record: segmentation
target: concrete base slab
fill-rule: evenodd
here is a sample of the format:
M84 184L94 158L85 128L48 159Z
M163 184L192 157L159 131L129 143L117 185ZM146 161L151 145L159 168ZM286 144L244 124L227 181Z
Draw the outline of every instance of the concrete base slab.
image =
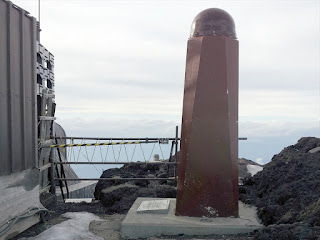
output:
M172 198L166 200L170 201L168 213L158 214L160 213L155 214L151 213L138 214L137 210L143 201L162 200L165 199L145 198L137 198L121 225L121 235L125 238L129 238L133 239L164 235L178 235L182 234L187 235L200 235L223 234L231 234L246 233L254 231L254 230L262 227L258 220L255 207L250 206L239 202L239 218L205 218L177 216L175 214L176 199Z

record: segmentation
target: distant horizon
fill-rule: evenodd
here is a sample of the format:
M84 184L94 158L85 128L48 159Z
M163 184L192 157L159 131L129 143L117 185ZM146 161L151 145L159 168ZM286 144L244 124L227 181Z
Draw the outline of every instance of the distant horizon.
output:
M244 158L250 160L259 164L264 165L271 161L272 157L278 154L285 148L295 144L303 137L298 137L297 141L292 142L288 139L278 139L278 142L274 142L274 138L260 142L254 142L246 146L245 141L238 141L243 143L244 146L239 150L245 154L248 148L250 153L250 154L245 156L240 153L238 157L239 159ZM116 160L114 165L108 165L71 165L72 167L79 177L100 177L102 171L107 169L116 167L118 168L124 166L121 164L116 164ZM264 162L260 159L253 159L248 155L254 156L256 151L250 151L250 149L252 146L258 149L262 148L260 144L269 146L269 148L276 149L279 151L273 153L267 152L268 148L265 148L266 150L265 156L269 156L270 160L268 162ZM163 155L159 152L159 148L155 148L152 154L150 154L152 149L152 144L147 145L149 146L144 146L145 152L146 157L148 161L153 159L154 154L159 154L161 160ZM144 162L144 157L141 152L139 148L137 148L133 159L133 163L139 161ZM171 142L167 145L162 145L162 149L165 160L169 157ZM101 155L97 149L92 161L103 161L100 157ZM118 160L121 162L126 162L126 156L123 149ZM112 151L109 146L108 161L113 161ZM127 152L130 160L133 148L127 147ZM276 145L280 142L290 142L289 144L283 147ZM93 147L88 148L88 153L90 159L93 151ZM118 159L119 147L115 149L114 148L115 156ZM80 153L80 161L86 161L86 160ZM105 158L106 149L103 149L102 154ZM72 157L67 161L74 161ZM311 136L303 136L306 137L313 137ZM81 151L85 153L84 149ZM260 155L264 154L258 153Z

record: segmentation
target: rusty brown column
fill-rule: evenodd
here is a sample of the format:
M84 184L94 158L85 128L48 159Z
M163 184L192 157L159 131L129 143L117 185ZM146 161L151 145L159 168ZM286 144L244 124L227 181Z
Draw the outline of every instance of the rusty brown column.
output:
M238 217L238 90L238 42L236 38L234 21L228 13L220 9L212 8L203 11L197 15L192 24L191 36L188 42L183 107L180 160L179 164L176 215L199 217L224 217L233 216Z

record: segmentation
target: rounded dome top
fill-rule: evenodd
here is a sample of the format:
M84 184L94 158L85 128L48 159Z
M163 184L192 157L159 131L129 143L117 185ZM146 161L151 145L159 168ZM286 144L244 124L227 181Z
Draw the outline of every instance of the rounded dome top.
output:
M230 14L223 10L218 8L209 8L199 13L195 18L192 23L190 37L205 36L227 36L236 39L235 23L233 19Z

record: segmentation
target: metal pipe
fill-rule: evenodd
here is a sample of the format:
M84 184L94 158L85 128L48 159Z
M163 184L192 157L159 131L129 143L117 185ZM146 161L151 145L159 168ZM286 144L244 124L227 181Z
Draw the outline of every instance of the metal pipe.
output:
M52 138L59 139L67 139L84 140L153 140L166 139L171 141L177 139L175 138L135 138L108 138L90 137L56 137L52 136ZM245 137L239 137L238 140L247 140L247 138ZM180 139L181 138L177 138L179 141Z
M61 165L60 169L61 173L61 177L67 178L66 177L66 176L63 165ZM65 181L65 186L67 193L67 198L70 198L70 195L67 181ZM61 153L59 148L57 149L60 162L63 162L61 157ZM56 142L57 144L57 140L55 140Z
M38 0L38 16L39 28L40 26L40 0Z
M177 155L178 151L178 126L176 126L176 130L175 145L175 157L177 163L178 161L178 153Z
M53 195L57 194L56 193L56 187L54 177L54 158L51 159L50 176L50 182L51 182L50 186L51 186L50 190Z
M58 165L54 165L56 166L56 173L58 177L59 178L54 178L55 181L55 179L59 180L59 184L61 193L63 200L65 200L65 196L63 190L63 184L61 179L60 181L60 174L58 169Z
M87 140L147 140L157 140L164 139L171 140L175 140L175 138L136 138L138 137L130 138L109 138L93 137L54 137L53 135L53 138L58 139L70 139Z
M175 145L175 162L178 163L178 126L176 126L176 130ZM175 165L174 167L174 178L178 177L177 176L177 171L176 173L177 169Z
M172 141L170 152L169 158L169 162L173 161L172 160L172 156L173 150L175 143L175 141ZM170 172L171 168L172 167L168 166L168 174L170 177ZM175 167L174 165L173 171L175 171Z
M127 181L144 180L152 181L167 180L177 180L174 178L56 178L57 180L64 181L101 181L99 180L104 181Z
M146 140L148 141L138 141L132 142L134 141L126 142L119 142L101 143L97 143L73 144L62 144L48 145L44 145L41 147L46 148L59 148L74 147L91 146L98 146L115 145L132 144L138 144L147 143L145 144L152 143L156 143L159 141L150 141ZM59 139L54 139L57 140Z
M115 164L113 165L134 164L138 165L143 164L153 164L158 165L162 164L167 165L177 165L177 163L173 162L91 162L87 161L89 162L55 162L54 164L58 165L61 164Z
M54 164L56 157L56 153L53 149L53 151L51 151L51 162L50 161L50 157L49 159L50 165L51 163L50 171L50 183L51 187L50 191L55 197L56 193L56 187L54 177ZM52 124L52 131L55 136L56 133L55 128L55 124ZM55 140L55 143L57 143L57 140Z

